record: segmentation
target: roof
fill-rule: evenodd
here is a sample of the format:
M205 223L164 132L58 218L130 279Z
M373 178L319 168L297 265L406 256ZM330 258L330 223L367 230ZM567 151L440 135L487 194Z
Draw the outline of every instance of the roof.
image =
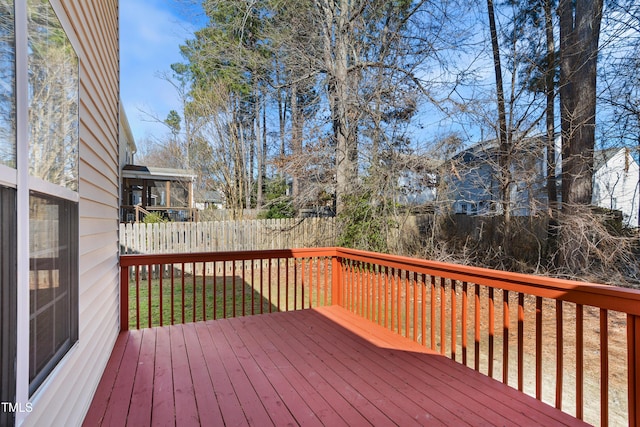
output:
M196 174L191 170L155 167L151 166L133 165L125 165L122 172L122 178L147 179L170 180L195 180Z
M594 170L598 170L602 167L617 154L620 150L624 150L624 148L619 147L610 148L601 150L594 151Z
M197 196L196 195L196 200L200 202L210 202L219 203L224 202L224 196L220 191L214 190L204 191L201 195Z

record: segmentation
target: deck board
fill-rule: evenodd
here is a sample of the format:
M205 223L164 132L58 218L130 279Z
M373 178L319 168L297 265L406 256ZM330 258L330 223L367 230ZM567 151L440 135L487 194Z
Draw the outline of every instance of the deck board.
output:
M226 319L126 332L119 337L84 423L88 426L107 425L324 425L337 426L358 425L583 425L580 421L536 400L336 306L317 309Z

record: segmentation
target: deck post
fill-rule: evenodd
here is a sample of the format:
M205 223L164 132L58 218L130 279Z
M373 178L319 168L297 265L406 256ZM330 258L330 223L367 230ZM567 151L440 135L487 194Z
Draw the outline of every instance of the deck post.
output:
M627 321L628 371L628 402L629 418L628 422L629 426L640 426L640 366L637 365L640 363L640 316L628 314Z
M331 305L338 305L342 306L343 301L342 300L342 257L337 256L337 252L332 258L332 268L331 301Z
M129 267L125 266L120 266L120 332L128 331L129 327L129 297L128 293L129 289Z

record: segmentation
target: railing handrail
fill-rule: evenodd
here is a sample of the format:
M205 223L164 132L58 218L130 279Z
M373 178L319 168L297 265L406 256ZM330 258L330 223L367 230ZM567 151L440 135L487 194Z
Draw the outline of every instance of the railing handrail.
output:
M160 254L120 254L120 267L126 267L138 265L142 266L152 264L171 264L201 262L211 262L241 260L256 260L272 258L292 258L315 257L320 256L327 257L336 256L337 253L336 248L329 247L325 248L299 248L285 249L236 251L214 252L203 252Z
M456 280L548 298L581 304L594 307L636 315L640 315L640 290L607 285L519 273L433 261L345 248L335 248L337 257L350 259L356 261L375 263L382 266L413 271L430 275L441 276Z

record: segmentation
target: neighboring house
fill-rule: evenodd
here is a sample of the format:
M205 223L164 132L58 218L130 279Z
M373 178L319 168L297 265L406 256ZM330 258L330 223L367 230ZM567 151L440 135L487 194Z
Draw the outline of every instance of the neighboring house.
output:
M422 207L429 206L433 207L438 195L439 177L439 170L444 162L423 156L411 155L402 155L398 157L400 165L394 167L394 169L399 170L397 183L399 190L395 202L403 206L414 207L420 206Z
M632 227L639 227L639 216L640 168L628 148L612 148L607 150L595 151L594 156L594 169L592 201L594 205L609 209L621 211L623 216L623 224Z
M456 154L447 164L446 177L448 196L452 202L454 213L470 215L493 215L502 213L499 184L497 180L498 162L497 142L493 140L476 144ZM621 211L625 226L638 227L639 182L640 178L639 166L627 148L615 148L596 151L594 155L593 193L592 204L601 207ZM510 170L514 180L511 191L511 208L513 216L529 216L545 210L547 206L546 177L546 151L542 137L532 137L520 142L519 148L515 150ZM556 176L561 177L561 162L557 161ZM558 178L558 198L561 198L561 184ZM560 146L558 141L556 159L559 159Z
M454 213L470 215L492 215L501 214L503 210L500 194L500 185L498 181L499 162L498 155L498 145L496 139L476 144L458 153L444 165L446 196L451 201ZM528 216L545 209L547 201L546 192L546 163L542 137L523 139L512 154L513 160L509 167L514 183L511 187L510 198L511 213L515 216Z
M195 220L195 210L193 197L194 183L196 176L193 172L188 170L135 165L125 165L122 171L122 193L121 222L138 222L146 212L158 212L168 219L175 221L190 221Z
M71 426L81 424L115 342L119 329L118 206L119 61L118 0L6 0L0 3L0 50L2 54L0 96L0 237L2 247L0 262L0 425L42 426L47 425Z
M173 221L191 221L195 219L194 188L195 174L191 171L179 169L135 165L134 156L137 150L135 143L124 108L120 104L119 113L119 158L121 210L120 217L120 222L138 222L143 218L146 212L159 212L165 217Z
M200 210L215 209L224 209L224 196L221 192L214 190L209 190L204 192L196 198L195 207Z
M119 161L120 171L123 171L125 165L131 165L136 163L134 157L137 151L137 147L130 126L126 112L124 109L122 102L120 102L119 111Z

